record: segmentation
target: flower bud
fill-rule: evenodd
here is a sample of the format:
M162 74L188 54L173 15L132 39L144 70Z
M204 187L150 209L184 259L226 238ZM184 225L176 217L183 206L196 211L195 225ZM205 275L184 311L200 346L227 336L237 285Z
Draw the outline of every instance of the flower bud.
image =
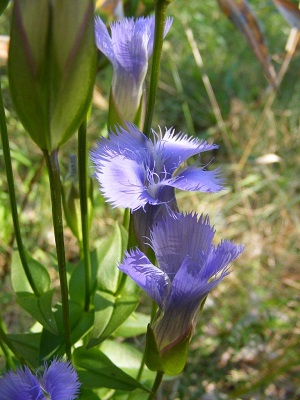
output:
M96 68L96 52L94 42L93 0L14 0L8 68L9 81L12 99L22 124L39 147L50 152L65 143L81 123L90 103Z

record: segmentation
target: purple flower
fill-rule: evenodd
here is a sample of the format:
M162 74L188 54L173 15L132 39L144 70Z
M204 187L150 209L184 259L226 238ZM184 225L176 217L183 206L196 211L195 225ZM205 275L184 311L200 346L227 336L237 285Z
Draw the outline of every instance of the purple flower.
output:
M119 269L130 276L159 306L159 311L151 327L153 332L158 349L162 353L171 349L181 340L191 336L196 323L200 305L212 289L229 273L228 264L236 258L243 250L243 245L235 245L226 239L216 247L211 243L215 232L210 225L208 217L202 216L198 219L196 214L178 214L173 216L168 215L153 226L150 236L151 246L155 253L159 267L154 266L142 252L137 249L127 253L123 262L119 265Z
M3 375L0 379L0 400L72 400L78 398L80 382L79 383L77 374L71 363L58 360L54 360L49 367L45 366L43 374L38 374L35 377L26 366L24 370L20 369L15 372L11 371Z
M138 238L150 235L148 230L157 219L170 209L177 211L177 207L175 199L175 189L192 191L213 192L222 190L222 180L219 175L219 169L207 171L202 167L182 165L188 158L203 152L218 148L218 146L195 138L191 138L181 133L175 134L174 128L166 129L164 135L160 129L159 133L153 132L153 142L149 139L133 124L127 123L127 131L120 126L115 133L111 132L108 139L102 138L97 147L91 153L91 157L96 167L95 175L101 186L101 190L105 198L115 207L131 208L135 212L135 226Z
M143 90L143 85L148 67L148 60L153 51L155 19L152 15L151 17L141 17L136 19L130 18L125 18L110 25L111 31L111 37L106 27L100 17L96 17L95 22L95 34L97 47L101 50L113 65L112 95L117 108L122 115L123 119L133 121L139 106ZM165 36L172 25L172 19L168 18L166 22L165 31Z

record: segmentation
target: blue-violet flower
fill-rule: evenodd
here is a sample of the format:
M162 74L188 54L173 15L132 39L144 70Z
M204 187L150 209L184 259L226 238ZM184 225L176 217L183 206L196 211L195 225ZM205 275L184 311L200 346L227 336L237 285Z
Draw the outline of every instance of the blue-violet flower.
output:
M159 310L153 322L151 327L158 351L162 355L170 350L184 339L190 339L194 329L201 304L212 289L217 286L224 277L229 274L228 264L236 258L243 250L243 246L234 244L227 240L222 241L216 248L212 243L215 232L211 226L208 217L197 218L197 214L186 214L167 215L153 226L150 235L151 246L154 250L159 267L154 266L144 254L138 249L127 252L124 261L119 265L119 269L130 276L159 306Z
M139 239L149 236L149 229L156 220L169 210L178 211L175 199L175 188L190 191L215 192L219 191L223 188L219 168L209 172L203 168L195 166L181 166L188 158L199 153L218 148L218 146L196 138L191 138L181 133L175 134L175 129L165 129L165 133L152 131L153 135L153 141L149 140L133 123L126 123L127 130L121 127L116 129L116 133L111 132L108 139L102 138L95 149L91 151L91 157L96 167L95 175L100 184L103 195L112 206L117 207L129 208L135 211L135 229Z
M19 368L16 372L10 371L0 378L0 400L56 400L73 400L77 398L79 394L79 387L80 385L77 374L71 363L58 360L54 360L49 366L45 366L43 373L38 373L37 376L33 375L26 366L23 370Z
M155 20L154 16L149 17L127 18L114 22L110 25L111 31L111 37L106 27L100 17L96 17L95 22L95 32L96 44L99 49L109 60L113 66L112 94L116 107L121 114L124 120L134 121L134 118L139 107L143 91L143 85L148 67L148 60L153 51ZM166 35L172 23L172 18L167 18L164 34Z

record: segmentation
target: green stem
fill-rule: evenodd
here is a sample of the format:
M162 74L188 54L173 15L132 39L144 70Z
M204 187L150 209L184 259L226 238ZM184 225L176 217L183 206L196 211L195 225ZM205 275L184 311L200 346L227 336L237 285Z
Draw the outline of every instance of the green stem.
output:
M157 393L159 387L162 381L164 373L160 371L158 371L156 375L156 377L152 388L151 393L148 398L148 400L153 400L155 397Z
M33 369L31 367L23 357L15 348L7 336L5 330L5 326L3 321L1 317L0 318L0 347L2 348L9 366L10 368L14 369L14 363L9 352L9 351L14 354L14 355L18 360L21 364L26 365L31 369Z
M28 281L35 295L39 297L39 293L36 287L33 279L31 275L29 267L27 262L26 255L21 235L18 214L13 175L11 158L10 151L7 128L6 123L5 113L2 96L1 85L0 81L0 126L2 143L3 149L3 153L5 164L10 201L12 217L17 245L21 262Z
M71 359L71 351L70 328L69 312L68 291L68 287L66 269L66 265L64 241L64 237L62 213L62 194L60 176L60 171L58 159L58 149L56 149L50 153L46 150L44 150L44 155L48 170L50 186L52 207L52 214L56 247L58 265L60 282L62 303L63 322L66 354L69 359Z
M148 97L144 127L144 132L147 137L150 135L151 127L154 111L155 102L159 77L160 65L162 50L166 17L166 10L168 5L170 1L166 0L156 0L155 5L155 26L154 47L152 61L152 67L151 72L149 93Z
M78 131L78 168L79 184L80 200L81 216L82 238L82 243L84 259L85 271L85 311L88 311L90 306L90 296L91 274L91 261L89 247L89 226L88 203L88 167L87 144L87 125L85 120L81 125Z

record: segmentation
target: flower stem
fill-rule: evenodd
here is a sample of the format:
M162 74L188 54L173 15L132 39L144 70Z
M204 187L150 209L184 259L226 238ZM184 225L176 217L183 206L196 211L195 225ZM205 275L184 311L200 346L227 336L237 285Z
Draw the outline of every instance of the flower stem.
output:
M68 291L66 268L63 225L62 212L62 196L60 176L60 171L58 159L58 149L56 149L50 153L45 149L44 154L48 170L50 186L52 207L52 214L57 256L61 291L62 305L63 320L65 344L66 356L71 360L71 351L70 328L69 314Z
M38 296L39 294L33 279L31 275L29 267L27 262L26 255L21 235L18 214L13 175L11 159L10 151L7 128L4 108L2 96L1 85L0 81L0 127L3 150L7 179L10 200L11 210L16 240L18 248L20 259L25 273L28 281L35 295Z
M79 184L80 200L81 216L82 238L82 243L84 259L85 273L85 311L88 311L90 306L90 296L91 274L91 261L89 247L89 225L88 202L88 168L87 145L87 124L85 119L79 128L78 133L78 168Z
M147 137L150 135L151 127L154 111L155 102L159 77L160 65L162 50L164 34L164 30L166 18L166 10L168 5L170 1L166 0L156 0L155 5L155 26L154 47L152 61L152 67L151 72L149 93L147 103L145 120L144 127L144 132Z
M152 388L151 393L148 398L148 400L153 400L155 397L157 393L159 387L162 381L164 373L160 371L157 371L156 377Z

